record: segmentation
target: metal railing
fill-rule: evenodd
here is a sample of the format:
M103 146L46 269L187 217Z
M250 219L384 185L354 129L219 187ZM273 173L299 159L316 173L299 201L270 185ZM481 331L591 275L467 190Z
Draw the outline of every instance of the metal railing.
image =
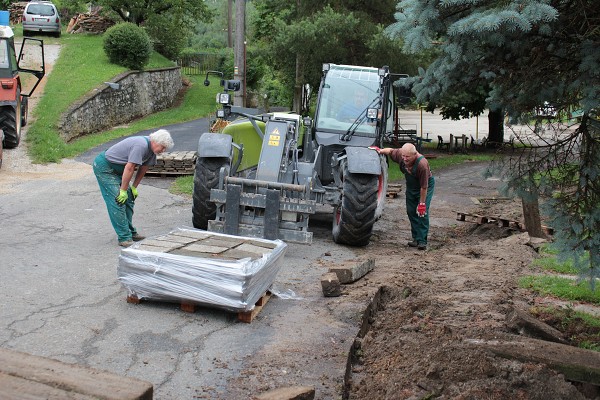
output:
M177 65L181 68L183 74L190 75L202 75L211 70L217 70L222 63L225 57L219 54L205 53L197 53L195 54L188 54L181 57L177 60Z

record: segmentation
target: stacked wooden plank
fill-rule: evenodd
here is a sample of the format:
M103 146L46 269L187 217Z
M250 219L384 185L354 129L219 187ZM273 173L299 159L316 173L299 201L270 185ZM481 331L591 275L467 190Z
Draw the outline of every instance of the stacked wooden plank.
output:
M228 235L187 228L179 228L167 234L148 238L122 250L117 271L119 281L128 289L130 298L166 301L184 304L192 304L214 306L237 312L251 311L271 286L280 268L287 246L284 242Z
M197 151L181 151L179 152L166 152L157 156L157 163L148 170L147 174L164 175L187 175L194 174L195 166L197 158Z

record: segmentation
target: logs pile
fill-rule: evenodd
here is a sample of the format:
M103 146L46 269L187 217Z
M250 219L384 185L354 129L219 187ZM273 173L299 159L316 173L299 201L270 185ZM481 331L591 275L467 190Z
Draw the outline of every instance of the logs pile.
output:
M179 152L168 152L157 155L157 163L148 170L147 174L152 175L152 174L161 175L193 175L195 170L195 165L197 157L197 151L181 151Z
M116 23L111 20L101 16L96 12L93 13L81 13L76 15L71 19L67 28L67 33L93 33L100 34L105 32L110 27Z
M21 21L25 6L26 6L27 2L14 2L16 3L12 3L9 7L10 19L10 24L13 26L17 24L21 23Z

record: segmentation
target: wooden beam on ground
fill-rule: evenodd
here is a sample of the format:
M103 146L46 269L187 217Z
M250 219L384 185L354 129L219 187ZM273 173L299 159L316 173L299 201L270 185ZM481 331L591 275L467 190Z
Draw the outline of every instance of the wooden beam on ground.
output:
M341 295L341 287L340 282L336 274L332 272L327 272L329 273L324 273L321 277L321 285L324 297L337 297Z
M368 258L370 259L355 261L348 261L340 263L339 265L335 267L329 268L329 272L335 273L342 284L346 284L354 282L366 275L369 272L374 269L375 262L373 258Z
M20 394L19 398L52 398L126 400L151 400L153 396L153 385L148 382L74 364L64 363L60 361L7 349L0 348L0 398L11 398L11 391L17 390ZM58 392L59 396L55 396Z
M567 345L519 336L514 336L513 340L494 340L466 339L464 343L484 349L504 358L515 359L524 362L541 363L564 374L565 378L572 381L589 383L595 385L600 385L600 353Z
M526 335L558 343L567 344L567 342L561 332L547 324L538 320L525 311L517 308L513 308L507 313L506 322L508 327Z

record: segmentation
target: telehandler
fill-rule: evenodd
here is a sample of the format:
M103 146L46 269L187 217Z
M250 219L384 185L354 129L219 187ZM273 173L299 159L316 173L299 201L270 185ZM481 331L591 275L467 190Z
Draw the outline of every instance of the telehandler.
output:
M218 118L242 117L231 122L219 133L207 132L200 137L194 180L193 205L193 225L197 228L229 234L308 243L312 242L312 233L308 229L309 216L317 211L317 206L331 206L333 213L332 239L337 243L363 247L369 243L375 222L382 216L387 187L387 159L374 151L371 146L383 146L384 138L394 131L397 116L393 86L393 80L401 75L391 74L387 66L380 68L332 64L326 63L323 68L314 119L296 114L279 112L251 115L231 105L231 92L240 89L239 81L220 80L225 92L217 94L217 102L223 106L217 113Z

